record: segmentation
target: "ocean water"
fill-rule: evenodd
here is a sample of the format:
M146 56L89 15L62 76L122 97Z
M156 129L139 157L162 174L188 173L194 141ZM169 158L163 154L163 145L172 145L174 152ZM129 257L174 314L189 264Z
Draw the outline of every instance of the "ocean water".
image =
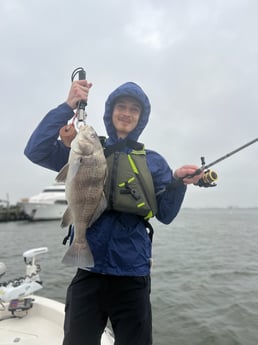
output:
M154 227L152 282L153 331L154 345L258 345L258 209L182 209L180 213L171 225L163 225L156 221L152 222ZM67 287L75 271L73 268L66 268L60 261L67 248L61 244L67 230L60 229L59 221L29 223L25 221L20 222L0 223L0 260L6 263L8 271L1 281L23 276L25 267L22 256L24 251L32 248L46 246L50 249L48 253L40 255L41 275L44 287L38 294L64 302Z

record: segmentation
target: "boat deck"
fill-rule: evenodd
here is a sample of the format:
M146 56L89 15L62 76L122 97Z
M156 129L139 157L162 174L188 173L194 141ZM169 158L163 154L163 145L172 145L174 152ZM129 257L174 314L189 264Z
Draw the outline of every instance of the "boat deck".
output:
M26 312L24 311L19 311L14 314L17 316L12 316L11 312L7 310L9 303L0 304L0 345L12 345L16 343L20 345L61 345L63 338L64 306L62 303L39 296L32 296L33 300L33 307ZM114 342L110 331L106 329L102 336L101 345L112 345Z
M34 302L33 307L26 312L22 311L16 312L16 318L8 310L8 304L5 303L6 309L0 311L0 345L7 345L17 343L21 345L26 344L44 345L61 344L63 336L63 334L64 304L38 296L33 296Z

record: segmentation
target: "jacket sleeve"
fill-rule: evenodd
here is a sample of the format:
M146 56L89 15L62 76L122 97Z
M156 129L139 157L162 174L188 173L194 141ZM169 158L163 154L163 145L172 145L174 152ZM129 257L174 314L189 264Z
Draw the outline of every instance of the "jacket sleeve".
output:
M26 157L34 163L51 170L58 171L67 163L70 149L63 144L61 140L58 139L59 135L59 130L66 124L68 120L72 118L74 114L73 110L65 102L56 108L50 111L42 120L32 134L25 148L24 153Z
M166 189L163 191L158 195L157 194L158 211L156 217L158 220L165 224L170 224L173 220L177 215L182 205L184 198L186 190L186 186L182 183L177 183L179 182L175 181L167 185Z
M147 160L148 165L150 170L152 174L156 195L157 199L157 203L158 209L156 217L159 221L165 224L171 223L178 213L181 207L186 191L186 187L183 183L179 183L174 179L173 174L171 169L164 158L156 152L152 151L148 151Z

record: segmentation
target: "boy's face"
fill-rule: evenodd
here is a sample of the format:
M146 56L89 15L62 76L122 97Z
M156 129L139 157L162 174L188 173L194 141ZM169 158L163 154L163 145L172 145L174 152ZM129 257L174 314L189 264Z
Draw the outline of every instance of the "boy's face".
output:
M138 121L140 117L142 108L140 103L132 97L125 96L120 98L116 101L113 109L112 120L114 126L117 132L118 138L125 138L130 132L134 130L137 125Z

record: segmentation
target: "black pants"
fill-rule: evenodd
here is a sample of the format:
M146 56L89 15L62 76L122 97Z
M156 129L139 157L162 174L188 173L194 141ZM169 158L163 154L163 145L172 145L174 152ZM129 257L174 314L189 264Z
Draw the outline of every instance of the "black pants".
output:
M100 340L108 319L109 318L111 322L115 337L115 345L152 345L152 325L150 295L150 276L139 277L111 276L92 273L84 270L78 269L77 273L68 288L67 292L66 309L64 329L64 338L63 345L100 345Z

